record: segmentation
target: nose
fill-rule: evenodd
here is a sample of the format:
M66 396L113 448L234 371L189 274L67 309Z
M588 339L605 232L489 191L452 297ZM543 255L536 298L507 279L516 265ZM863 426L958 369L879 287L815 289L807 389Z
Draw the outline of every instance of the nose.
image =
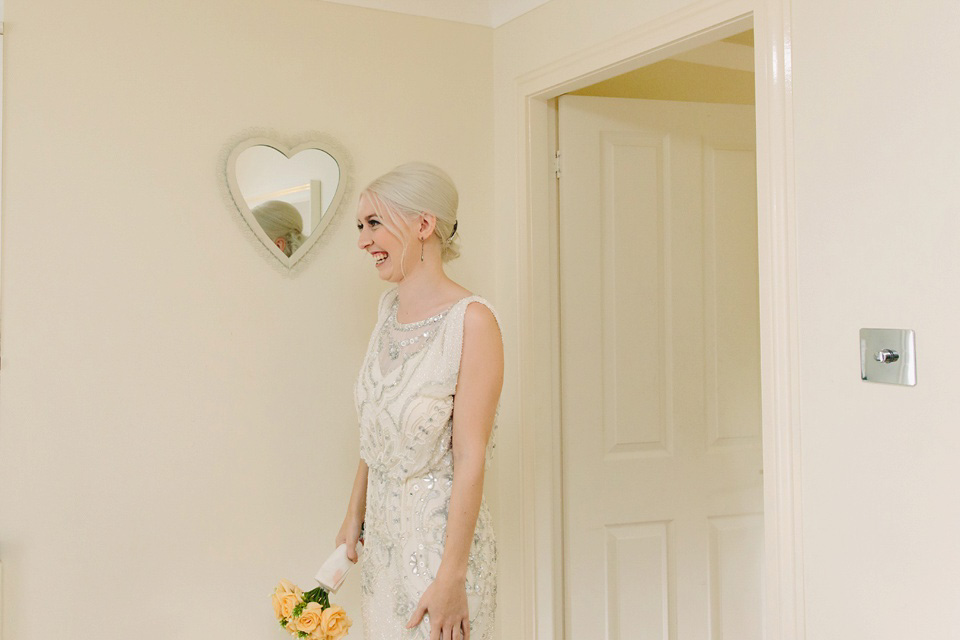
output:
M358 249L364 250L372 244L371 232L370 232L368 227L364 226L364 228L360 231L358 239Z

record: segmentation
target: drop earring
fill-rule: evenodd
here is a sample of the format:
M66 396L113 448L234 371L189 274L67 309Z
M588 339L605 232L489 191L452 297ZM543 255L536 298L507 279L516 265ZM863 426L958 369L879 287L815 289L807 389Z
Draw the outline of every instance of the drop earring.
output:
M424 260L424 242L422 238L421 241L421 252L420 261L423 262Z

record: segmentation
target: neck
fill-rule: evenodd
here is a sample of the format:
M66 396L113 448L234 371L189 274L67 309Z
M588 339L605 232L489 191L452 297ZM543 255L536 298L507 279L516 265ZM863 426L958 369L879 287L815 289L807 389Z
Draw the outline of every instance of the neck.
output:
M417 268L398 283L397 292L399 303L403 308L405 314L417 314L422 311L429 310L435 305L438 293L442 291L445 285L449 280L443 270L440 260L429 255L427 260L417 264Z

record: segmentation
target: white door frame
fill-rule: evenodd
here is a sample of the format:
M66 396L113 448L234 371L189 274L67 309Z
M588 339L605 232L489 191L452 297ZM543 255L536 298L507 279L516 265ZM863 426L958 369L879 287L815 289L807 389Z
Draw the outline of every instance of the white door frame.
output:
M799 399L799 359L792 112L790 0L722 0L699 2L518 78L516 103L523 126L518 137L519 183L517 209L525 214L518 217L521 451L523 486L524 636L541 640L563 640L563 589L561 468L559 390L558 270L552 156L553 116L549 101L560 95L753 27L755 40L758 200L758 235L765 547L764 562L764 637L768 640L804 640L800 494Z

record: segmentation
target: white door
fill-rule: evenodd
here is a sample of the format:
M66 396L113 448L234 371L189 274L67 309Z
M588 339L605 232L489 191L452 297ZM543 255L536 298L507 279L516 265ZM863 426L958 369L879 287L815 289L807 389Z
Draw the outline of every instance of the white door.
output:
M753 107L564 95L558 102L561 161L559 230L563 447L565 622L567 640L752 640L761 638L762 514L756 182Z

